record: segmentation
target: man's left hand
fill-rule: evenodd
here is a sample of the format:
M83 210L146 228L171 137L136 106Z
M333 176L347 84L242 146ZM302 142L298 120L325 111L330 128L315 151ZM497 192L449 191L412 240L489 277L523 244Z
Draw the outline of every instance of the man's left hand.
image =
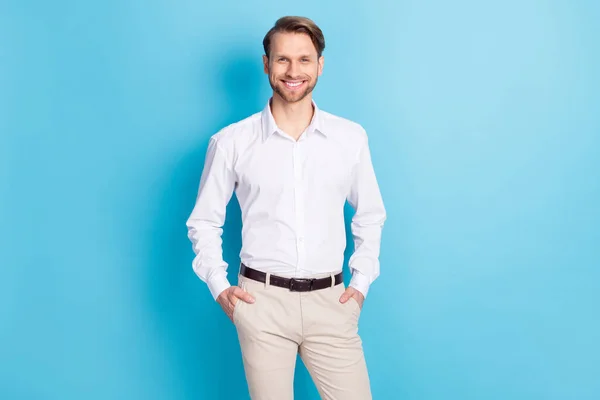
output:
M340 298L340 301L342 304L347 302L351 297L355 299L359 305L360 309L362 309L364 301L364 296L361 292L356 289L352 287L347 287L345 291Z

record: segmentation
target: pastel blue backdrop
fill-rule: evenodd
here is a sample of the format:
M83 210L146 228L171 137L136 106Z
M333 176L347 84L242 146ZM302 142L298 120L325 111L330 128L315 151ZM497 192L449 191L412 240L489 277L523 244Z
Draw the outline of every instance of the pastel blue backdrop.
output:
M359 323L376 400L589 400L600 399L600 5L594 1L306 1L302 2L258 1L9 1L0 4L0 399L248 399L235 330L191 268L192 252L184 224L193 205L209 136L228 124L261 110L271 92L261 68L262 37L278 17L289 14L309 16L322 26L327 39L326 65L314 97L321 108L361 123L370 135L374 162L389 214L382 245L381 276L373 286ZM236 200L231 202L225 230L225 254L234 283L240 244L240 216ZM318 399L317 391L300 363L296 375L296 399Z

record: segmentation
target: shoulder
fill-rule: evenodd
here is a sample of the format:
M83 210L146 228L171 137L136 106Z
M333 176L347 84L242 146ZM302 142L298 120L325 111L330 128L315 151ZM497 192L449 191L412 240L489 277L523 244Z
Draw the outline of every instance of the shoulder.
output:
M337 148L344 152L351 159L356 161L360 159L360 155L364 149L368 147L368 137L366 131L362 125L352 120L323 111L321 111L323 128L335 143Z
M367 141L367 135L366 131L362 125L352 120L321 110L323 127L337 139L339 139L352 142L360 146L362 144Z
M226 126L210 137L210 143L224 150L231 150L238 146L242 143L252 139L260 130L261 122L260 113L255 113L255 114Z

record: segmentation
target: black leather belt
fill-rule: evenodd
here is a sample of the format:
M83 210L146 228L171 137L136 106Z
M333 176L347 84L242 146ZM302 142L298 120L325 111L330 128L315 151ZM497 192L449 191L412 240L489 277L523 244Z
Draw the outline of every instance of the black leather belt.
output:
M331 281L331 277L317 278L285 278L274 275L270 275L270 285L285 288L295 292L303 292L324 289L332 286ZM262 283L266 283L266 273L248 267L242 263L240 269L240 274L245 277ZM334 276L334 286L343 282L343 273L341 272Z

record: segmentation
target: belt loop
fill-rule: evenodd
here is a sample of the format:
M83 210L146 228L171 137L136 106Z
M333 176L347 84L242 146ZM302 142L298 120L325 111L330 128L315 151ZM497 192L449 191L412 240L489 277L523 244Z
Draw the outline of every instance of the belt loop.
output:
M267 272L266 274L265 285L265 289L269 289L268 288L270 285L270 279L271 273Z
M335 277L333 273L332 272L330 276L331 278L331 287L332 289L335 285Z

